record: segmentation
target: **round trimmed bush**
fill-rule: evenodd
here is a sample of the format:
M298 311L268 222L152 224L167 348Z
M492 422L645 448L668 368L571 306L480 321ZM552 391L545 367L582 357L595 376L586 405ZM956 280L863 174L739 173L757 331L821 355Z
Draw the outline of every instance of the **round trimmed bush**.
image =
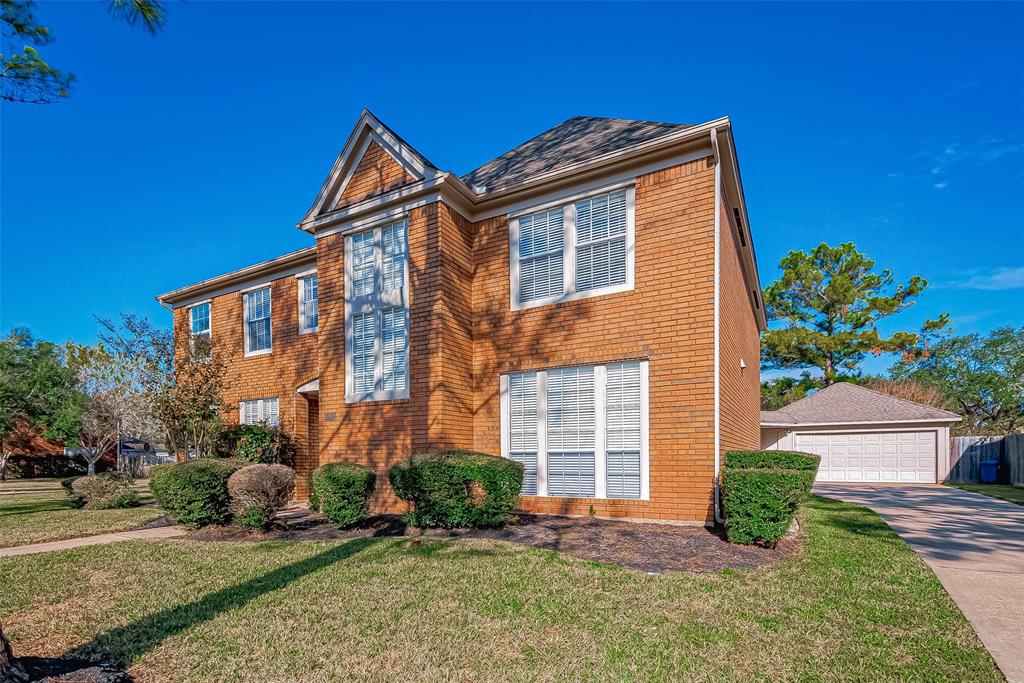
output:
M294 488L295 472L289 467L278 464L254 464L242 468L231 474L228 480L228 488L231 499L231 510L237 523L243 526L260 529L269 528L276 513L290 502Z
M360 522L368 516L369 500L375 489L376 475L371 469L361 465L345 462L325 464L312 472L312 494L310 498L310 509L319 510L333 523L341 527L351 526Z
M233 473L248 464L236 460L216 458L200 458L176 464L159 465L152 468L150 476L150 488L159 504L176 523L191 527L199 527L212 524L225 524L231 519L231 500L227 481Z
M388 475L397 495L413 505L408 519L413 525L423 527L489 527L501 525L511 518L510 512L517 504L524 474L523 465L514 461L468 450L451 449L428 454L415 455L393 466Z
M84 507L88 509L108 509L138 507L141 503L138 496L132 487L133 480L131 476L123 472L104 472L88 476L78 477L70 481L66 488L70 488L73 504L77 507Z

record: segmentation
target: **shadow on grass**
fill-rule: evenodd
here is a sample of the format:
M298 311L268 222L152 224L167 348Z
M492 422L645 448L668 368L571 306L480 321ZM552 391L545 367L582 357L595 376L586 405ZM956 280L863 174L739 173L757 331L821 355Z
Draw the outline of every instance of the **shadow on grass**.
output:
M256 578L220 590L195 601L156 613L129 624L109 630L71 652L67 655L86 656L96 654L127 663L152 650L166 639L179 634L195 625L212 619L222 613L238 608L263 595L274 592L303 577L359 553L378 541L370 538L356 538L311 557L278 568Z
M46 512L53 512L72 509L75 509L69 499L58 499L9 504L5 504L0 500L0 517L9 517L13 516Z

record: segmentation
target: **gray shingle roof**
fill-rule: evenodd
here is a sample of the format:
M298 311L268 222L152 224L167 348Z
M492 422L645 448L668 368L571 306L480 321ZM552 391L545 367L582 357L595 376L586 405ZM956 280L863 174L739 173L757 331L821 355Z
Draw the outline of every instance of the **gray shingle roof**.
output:
M463 182L475 189L484 188L491 190L516 184L538 174L551 171L670 134L691 127L690 125L607 118L576 116L540 134L462 177Z
M951 422L961 419L958 414L885 394L853 384L843 382L824 388L777 411L761 411L761 424L784 425L877 422L947 420Z

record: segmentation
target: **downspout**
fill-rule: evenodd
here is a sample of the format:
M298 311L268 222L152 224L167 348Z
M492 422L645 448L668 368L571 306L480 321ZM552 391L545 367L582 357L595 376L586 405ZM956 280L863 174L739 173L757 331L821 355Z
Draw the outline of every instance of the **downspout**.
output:
M720 239L721 169L721 159L717 136L717 127L713 127L710 132L715 167L714 188L714 198L713 279L714 283L713 308L713 348L714 442L714 517L717 524L724 525L725 519L721 512L720 473L720 313Z

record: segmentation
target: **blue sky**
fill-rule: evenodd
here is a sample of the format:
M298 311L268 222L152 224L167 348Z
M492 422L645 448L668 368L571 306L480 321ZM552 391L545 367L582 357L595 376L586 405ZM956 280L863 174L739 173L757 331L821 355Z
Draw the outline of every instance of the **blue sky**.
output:
M92 317L136 311L169 325L170 317L153 299L155 294L311 244L294 226L309 205L362 108L369 108L435 163L461 174L574 114L697 123L727 114L733 119L762 281L769 284L787 250L850 240L902 279L919 273L933 284L917 306L882 328L915 328L926 318L948 310L959 333L1024 324L1024 54L1019 37L1024 4L616 5L168 3L168 25L156 39L113 20L102 3L43 3L36 14L58 39L44 53L53 65L73 70L79 79L70 99L48 106L3 104L0 114L0 330L23 324L43 338L92 341L97 330Z

